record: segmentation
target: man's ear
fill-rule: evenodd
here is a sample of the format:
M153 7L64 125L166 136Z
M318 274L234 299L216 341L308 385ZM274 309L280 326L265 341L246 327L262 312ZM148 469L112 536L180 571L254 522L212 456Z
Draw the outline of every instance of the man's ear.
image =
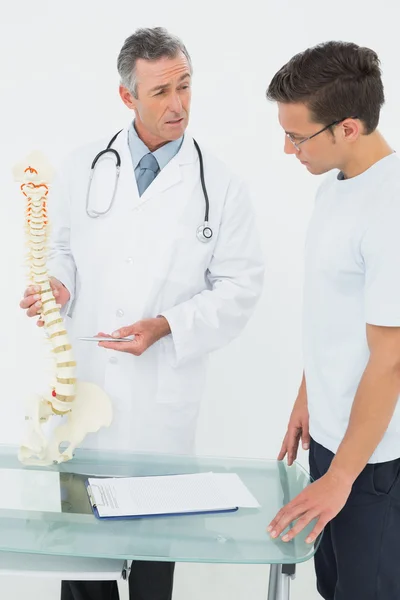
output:
M132 94L128 89L123 86L119 86L119 93L122 100L127 107L131 109L135 109L136 107L136 100Z
M362 126L360 121L355 119L347 119L343 122L342 126L343 138L347 141L351 142L355 142L360 136L362 132Z

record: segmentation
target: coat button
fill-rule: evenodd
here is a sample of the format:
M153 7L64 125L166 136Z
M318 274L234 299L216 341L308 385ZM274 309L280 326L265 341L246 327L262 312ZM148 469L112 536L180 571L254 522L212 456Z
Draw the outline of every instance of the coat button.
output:
M116 356L111 356L109 360L109 361L111 364L115 364L119 361L118 360Z
M122 309L118 309L116 312L116 316L119 317L120 317L124 316L124 311Z
M129 264L132 264L133 262L133 257L129 256L126 260Z

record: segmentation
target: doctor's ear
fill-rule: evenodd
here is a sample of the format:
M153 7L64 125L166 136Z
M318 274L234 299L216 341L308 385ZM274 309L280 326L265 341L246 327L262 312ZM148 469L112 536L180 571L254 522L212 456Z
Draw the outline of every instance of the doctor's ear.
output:
M131 109L135 109L136 107L136 100L132 94L128 89L123 86L119 86L119 93L122 100L127 107Z

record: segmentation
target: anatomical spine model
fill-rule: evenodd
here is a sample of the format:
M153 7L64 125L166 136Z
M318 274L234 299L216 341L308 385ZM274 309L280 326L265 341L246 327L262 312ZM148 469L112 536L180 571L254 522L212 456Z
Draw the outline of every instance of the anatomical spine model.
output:
M95 432L102 427L110 425L112 420L112 406L108 395L96 384L76 380L76 364L60 310L61 306L56 303L51 287L46 265L49 226L46 207L49 188L53 175L53 170L40 153L34 152L24 162L15 166L13 170L14 179L19 182L27 203L26 214L26 225L29 250L28 260L30 264L30 284L41 287L41 318L44 322L44 329L51 344L55 363L54 380L46 393L29 398L26 407L27 428L24 441L19 450L19 460L26 464L48 465L70 460L76 447L80 444L88 433ZM51 417L65 415L62 423L53 430L49 440L41 428ZM62 442L69 444L63 453L59 450Z

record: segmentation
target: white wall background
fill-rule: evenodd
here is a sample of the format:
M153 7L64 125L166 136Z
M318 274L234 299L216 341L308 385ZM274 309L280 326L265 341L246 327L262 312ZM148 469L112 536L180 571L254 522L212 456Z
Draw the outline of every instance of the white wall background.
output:
M190 131L224 159L250 182L267 263L265 292L254 317L239 340L213 356L207 392L202 409L198 435L198 453L258 457L276 457L301 377L301 307L303 247L305 232L319 179L308 174L293 158L283 155L283 134L278 125L276 107L265 100L265 90L274 72L296 52L327 39L341 39L372 47L381 56L387 100L381 117L381 130L395 148L400 135L398 64L398 8L395 1L336 0L333 4L316 0L248 0L241 4L226 0L158 0L146 1L50 0L20 1L4 4L0 21L0 200L2 229L0 234L2 342L0 349L0 443L17 443L22 426L22 401L26 394L43 379L42 334L17 306L26 281L22 266L24 247L23 199L11 175L12 165L36 147L44 151L55 164L74 147L123 127L132 116L119 99L116 59L124 39L138 27L163 25L183 38L191 54L195 71ZM262 567L181 566L177 571L175 598L246 599L251 585L254 600L266 597L267 570ZM0 579L0 596L21 600L32 593L45 600L58 597L58 582ZM293 590L293 599L316 598L311 564L301 566Z

